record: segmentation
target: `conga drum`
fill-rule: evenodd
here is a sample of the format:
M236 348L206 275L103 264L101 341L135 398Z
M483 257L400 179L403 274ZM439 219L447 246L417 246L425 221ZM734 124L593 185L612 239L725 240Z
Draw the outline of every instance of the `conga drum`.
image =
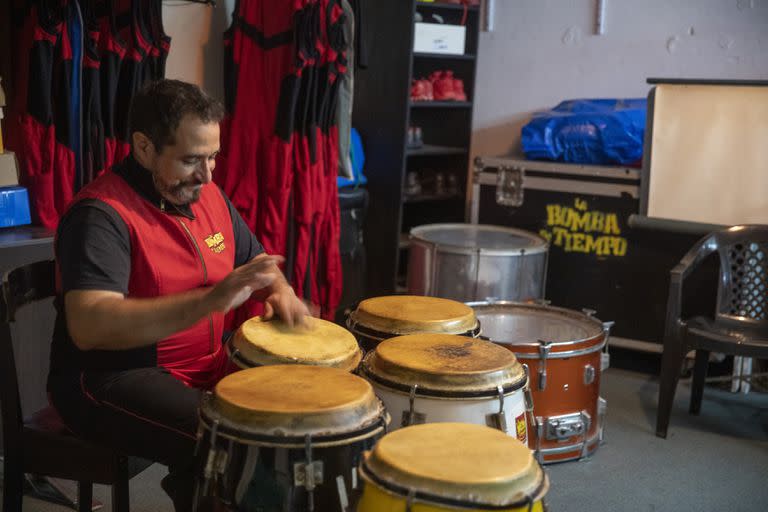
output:
M434 423L407 427L385 435L363 459L359 469L365 483L357 512L445 512L468 511L542 512L545 508L544 498L549 488L549 479L526 445L494 429L478 425L457 423Z
M196 478L195 509L200 512L211 510L281 512L352 510L361 488L356 469L364 451L370 449L384 431L389 418L367 380L340 369L306 365L275 365L247 369L228 375L202 400L196 453L199 464Z
M525 393L527 389L527 375L513 353L500 346L484 340L444 334L416 334L391 338L380 343L374 351L367 353L361 366L361 375L370 381L376 394L383 402L393 420L391 429L425 422L464 422L485 425L501 430L527 444L527 426Z
M362 353L353 334L337 324L317 318L308 318L309 327L290 327L278 319L266 321L257 316L243 323L233 336L227 346L232 361L242 368L280 364L299 364L334 367L349 371L356 369L362 357Z
M449 299L421 296L395 295L375 297L363 300L347 318L347 328L355 334L365 352L373 350L382 340L397 336L418 333L431 333L454 334L474 337L478 335L480 328L472 308L460 302Z
M518 359L530 367L530 386L533 396L535 423L529 435L529 443L544 463L584 458L594 452L602 439L605 419L606 401L599 396L601 371L607 366L607 353L602 352L606 348L610 323L604 324L589 314L567 309L538 304L499 302L498 303L471 303L483 326L482 335L514 352Z

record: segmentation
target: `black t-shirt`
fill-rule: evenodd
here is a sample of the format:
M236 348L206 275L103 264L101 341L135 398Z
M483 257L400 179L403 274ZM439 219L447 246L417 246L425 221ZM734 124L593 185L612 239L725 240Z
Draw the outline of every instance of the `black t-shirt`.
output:
M116 360L114 351L94 350L82 353L75 347L66 328L65 312L61 302L64 293L73 290L105 290L127 294L131 267L131 252L129 232L125 222L113 208L100 200L88 199L76 203L60 221L56 237L55 253L61 277L62 295L56 300L58 313L51 354L51 374L66 371L78 371L84 367L92 368L115 369ZM240 215L222 191L231 216L234 234L235 256L235 267L242 265L264 251L263 247L249 229ZM131 156L111 170L125 180L145 199L160 209L161 197L155 189L150 172L138 164ZM155 346L121 351L117 367L124 368L154 365L156 361ZM170 215L176 215L194 219L191 208L187 205L175 207L166 204L166 212Z

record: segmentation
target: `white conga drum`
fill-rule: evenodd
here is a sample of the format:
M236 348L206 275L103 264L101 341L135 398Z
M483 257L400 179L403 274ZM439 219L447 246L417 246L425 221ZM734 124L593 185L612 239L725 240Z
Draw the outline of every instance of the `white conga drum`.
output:
M290 327L278 319L266 321L257 316L243 323L233 336L228 345L229 354L233 362L242 368L247 368L279 364L300 364L338 368L348 371L355 371L362 357L362 353L353 334L337 324L317 318L308 318L309 327Z
M384 403L393 420L391 429L414 424L432 422L462 422L486 425L500 430L527 443L526 391L527 375L513 353L500 346L484 340L444 334L415 334L391 338L380 343L373 352L367 354L361 366L361 374L371 382L377 395Z
M478 335L480 328L474 312L469 306L455 300L434 297L399 295L369 298L360 302L355 310L351 312L347 320L347 326L355 335L365 351L373 350L381 341L396 336L420 333L432 333L453 334L474 337Z
M201 404L197 452L198 466L194 501L196 512L221 511L319 512L353 510L362 486L356 471L363 455L385 431L388 417L367 380L340 369L306 365L274 365L247 369L231 374L217 384L213 393L205 395Z
M549 488L548 478L527 447L522 443L496 430L477 425L454 423L436 423L408 427L387 434L365 455L359 469L365 482L357 512L449 512L466 511L541 512L545 511L544 498Z

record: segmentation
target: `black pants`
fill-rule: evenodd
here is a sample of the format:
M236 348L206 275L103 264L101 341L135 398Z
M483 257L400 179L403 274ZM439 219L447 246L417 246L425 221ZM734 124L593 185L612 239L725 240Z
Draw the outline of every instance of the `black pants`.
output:
M202 391L185 386L162 368L142 368L123 371L93 372L50 376L49 389L52 403L62 417L66 425L78 435L94 441L106 444L127 455L142 457L169 466L169 475L162 481L162 486L172 499L176 512L191 512L194 487L194 451L198 421L198 408Z

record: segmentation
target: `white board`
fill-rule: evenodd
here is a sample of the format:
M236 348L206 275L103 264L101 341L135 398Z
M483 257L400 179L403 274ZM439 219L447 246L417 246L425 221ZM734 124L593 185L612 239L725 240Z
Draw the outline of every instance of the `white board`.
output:
M768 87L751 86L658 84L655 91L652 137L650 151L650 179L648 193L648 216L687 221L729 225L752 223L768 224Z

